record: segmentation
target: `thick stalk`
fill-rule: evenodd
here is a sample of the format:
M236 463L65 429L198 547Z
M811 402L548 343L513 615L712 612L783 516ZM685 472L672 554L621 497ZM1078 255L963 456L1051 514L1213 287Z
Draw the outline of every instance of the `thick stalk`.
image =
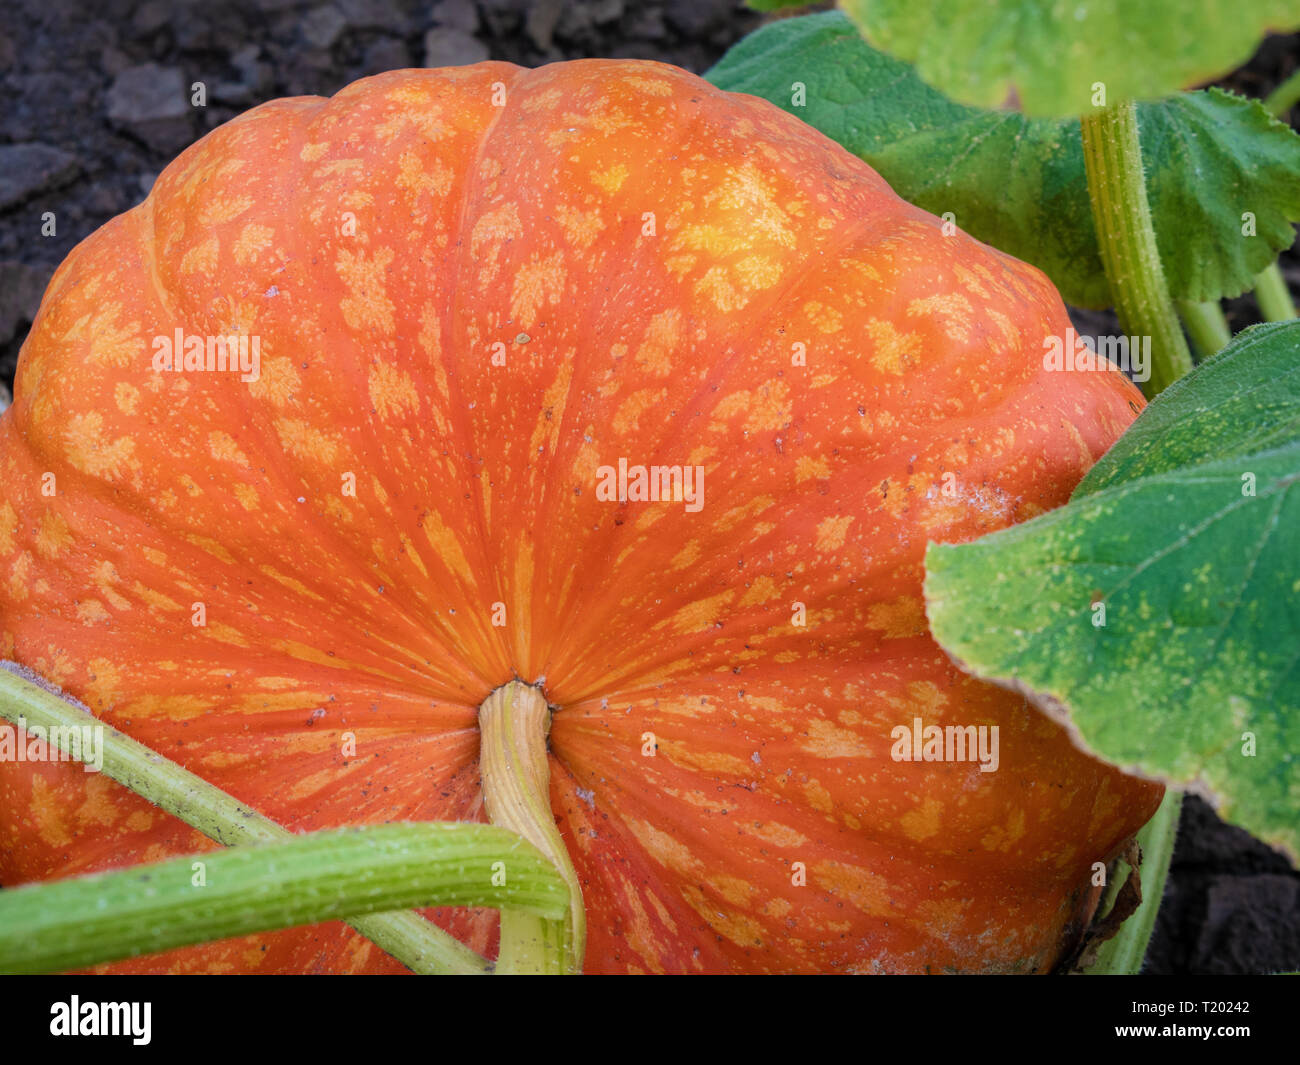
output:
M480 770L485 803L490 820L521 835L549 858L570 886L569 916L559 921L503 910L497 973L580 973L585 949L585 913L578 879L554 820L549 797L549 769L547 745L551 714L540 689L515 680L493 691L478 710L481 737Z
M83 707L28 680L14 663L0 662L0 717L19 725L61 730L50 734L68 740L88 725L102 727L103 773L216 841L229 846L295 838L294 834L206 781L90 715ZM417 913L406 911L358 917L347 923L417 973L483 973L491 970L487 961ZM70 751L70 741L58 744L61 750Z
M315 832L285 840L217 850L121 870L21 886L0 892L0 973L58 972L219 939L416 906L485 906L527 910L561 918L569 904L568 887L547 859L517 835L497 826L466 823L411 823L364 826ZM508 864L509 880L496 871Z
M1259 274L1255 280L1256 300L1262 315L1268 321L1287 321L1297 317L1296 307L1281 273L1279 265L1276 259L1272 264ZM1277 118L1284 121L1288 111L1300 101L1300 70L1296 70L1263 101L1265 107Z
M1255 293L1257 304L1264 319L1273 322L1288 321L1297 318L1297 311L1276 259L1270 266L1255 277Z
M1153 372L1144 389L1151 398L1192 368L1192 360L1166 284L1154 234L1143 173L1135 103L1125 101L1082 117L1082 135L1089 193L1103 263L1121 325L1130 336L1151 337Z
M1128 334L1152 337L1152 376L1143 388L1151 398L1192 369L1191 357L1164 277L1146 193L1135 102L1124 101L1082 118L1082 135L1089 194L1103 262L1120 321ZM1175 842L1182 795L1170 788L1157 812L1137 836L1143 854L1142 871L1143 900L1137 912L1124 922L1115 938L1101 946L1097 963L1089 971L1096 973L1139 971L1159 908ZM1204 336L1207 346L1223 338Z
M1155 924L1162 898L1176 839L1183 794L1170 787L1155 815L1136 835L1142 856L1141 871L1142 901L1136 911L1122 924L1114 937L1100 946L1095 963L1085 971L1090 975L1134 975L1140 971Z
M1217 301L1197 302L1180 300L1177 305L1184 324L1200 361L1204 361L1227 345L1231 339L1231 333L1221 306Z
M1264 100L1264 104L1275 117L1282 118L1300 99L1300 69L1294 72Z

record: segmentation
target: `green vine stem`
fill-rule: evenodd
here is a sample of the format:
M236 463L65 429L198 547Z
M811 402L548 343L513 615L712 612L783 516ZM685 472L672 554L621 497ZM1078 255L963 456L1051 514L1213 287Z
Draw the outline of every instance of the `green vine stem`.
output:
M1082 136L1089 193L1103 263L1122 326L1128 335L1151 337L1153 366L1151 378L1144 387L1151 398L1192 368L1192 360L1166 284L1154 234L1143 173L1135 102L1124 101L1082 117Z
M1264 105L1269 109L1271 113L1280 118L1300 101L1300 68L1294 72L1264 100Z
M1286 321L1297 317L1296 307L1276 261L1271 264L1255 278L1255 296L1262 316L1268 321ZM1300 100L1300 69L1294 72L1263 101L1265 108L1280 121L1284 121L1287 114Z
M154 751L94 718L84 706L42 685L23 667L11 662L0 662L0 716L18 726L40 726L66 741L56 745L69 752L68 730L79 730L89 724L102 727L103 773L221 844L232 846L296 838L293 833ZM442 929L412 911L358 917L348 922L354 929L418 973L487 973L492 965Z
M1152 337L1152 377L1143 387L1151 398L1192 369L1192 358L1167 287L1152 224L1143 170L1135 101L1123 101L1081 118L1082 136L1089 195L1103 263L1122 326L1128 334ZM1143 853L1142 870L1143 902L1112 939L1101 947L1093 973L1138 972L1154 926L1167 877L1177 831L1182 794L1170 788L1155 816L1136 836ZM1198 342L1221 347L1229 338L1206 309L1191 304L1192 330L1205 328Z
M325 830L283 840L193 855L128 869L23 886L0 892L0 973L56 972L219 939L416 906L489 906L551 919L562 918L569 906L569 887L538 849L512 832L495 826L467 823L407 823Z
M1208 358L1227 345L1231 339L1231 333L1221 306L1217 301L1199 302L1178 300L1177 306L1185 327L1200 361Z
M1277 261L1275 261L1255 278L1255 294L1257 303L1264 320L1272 322L1287 321L1297 317L1296 308Z
M579 881L554 820L549 795L549 769L547 745L551 712L540 689L513 680L492 692L479 709L480 768L485 805L491 821L514 831L529 841L551 860L570 888L570 905L564 919L558 921L512 911L502 911L498 973L575 974L581 971L585 947L585 913Z
M1114 937L1099 947L1096 961L1085 971L1089 975L1135 975L1140 971L1163 895L1176 838L1182 799L1182 793L1170 787L1155 815L1136 835L1142 856L1141 871L1142 900L1137 910L1122 924Z

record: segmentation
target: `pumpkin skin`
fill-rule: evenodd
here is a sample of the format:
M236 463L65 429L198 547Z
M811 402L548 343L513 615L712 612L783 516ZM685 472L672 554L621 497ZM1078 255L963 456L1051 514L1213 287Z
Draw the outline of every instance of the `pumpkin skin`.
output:
M1143 404L1121 373L1047 373L1042 340L1070 324L1046 277L902 202L868 166L778 109L657 63L588 60L525 70L504 63L380 74L326 99L270 102L210 133L164 171L147 200L86 239L56 272L21 356L14 406L0 420L0 651L62 686L100 717L295 830L404 819L484 820L477 766L476 707L511 677L541 683L553 707L550 799L584 889L588 972L1044 971L1061 958L1096 905L1090 877L1154 811L1162 792L1078 752L1062 729L1016 696L962 674L928 635L921 592L925 543L969 539L1058 506ZM11 885L209 850L213 843L108 779L66 764L0 763L0 882ZM196 946L101 968L112 971L404 972L342 923ZM151 340L175 332L260 337L261 376L153 370ZM597 469L627 462L705 467L704 506L597 499ZM999 726L1000 764L892 761L892 728L923 723ZM480 952L495 952L496 914L452 909L428 913Z

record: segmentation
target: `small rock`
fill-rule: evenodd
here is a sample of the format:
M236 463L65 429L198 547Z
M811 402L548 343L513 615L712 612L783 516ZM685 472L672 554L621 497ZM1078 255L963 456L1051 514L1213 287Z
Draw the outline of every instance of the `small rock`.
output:
M345 18L348 26L353 29L374 29L383 30L396 34L404 34L407 28L407 17L396 0L337 0L338 7Z
M216 83L212 86L211 95L212 100L231 105L240 106L247 105L253 102L255 95L251 87L242 81L222 81Z
M131 205L128 187L111 180L92 182L83 200L84 206L92 215L107 219L121 212Z
M8 386L0 381L0 414L8 409L11 404L12 398Z
M551 47L554 31L564 11L564 0L536 0L529 11L525 25L526 32L538 49L545 51Z
M267 63L261 62L261 47L256 44L250 44L236 51L230 58L230 65L238 71L240 77L235 81L223 81L213 87L212 94L215 99L230 104L245 105L254 101L271 82L271 68Z
M277 77L285 94L291 96L314 95L326 95L337 90L339 81L331 53L323 51L307 51L299 50L277 67Z
M14 206L42 191L56 187L72 179L79 173L80 168L75 156L48 145L36 143L0 145L0 211Z
M624 12L624 0L595 0L594 4L566 5L553 33L565 41L582 41L591 37L597 27L620 20ZM662 17L658 9L648 8L644 10L659 17L660 36L663 28Z
M370 45L365 51L363 63L366 74L373 74L393 70L404 69L412 66L412 58L410 52L404 42L391 38L381 38Z
M607 54L610 59L631 59L648 60L676 64L676 57L659 44L649 41L640 41L631 40L620 42L608 50Z
M132 29L141 36L148 36L156 32L167 24L171 16L171 5L165 0L147 0L138 7L132 20Z
M596 0L592 7L592 17L595 24L602 25L617 21L623 16L625 9L625 0Z
M337 7L330 5L310 9L302 18L300 26L303 37L311 44L318 48L327 49L333 45L347 25L347 20Z
M0 345L6 344L17 335L19 327L34 320L44 291L54 271L54 266L35 266L15 261L0 262Z
M490 36L500 38L517 36L523 23L524 16L531 5L531 0L478 0L477 7Z
M666 28L662 10L658 8L637 6L632 12L627 22L621 26L622 36L626 39L639 39L658 40L666 35Z
M662 61L700 75L713 64L708 48L694 40L680 45L665 57Z
M210 21L207 11L203 8L190 7L185 12L183 17L174 20L172 27L176 47L183 51L206 51L210 50L223 51L228 50L222 47L223 41L228 35Z
M233 67L238 70L245 81L252 81L260 71L262 66L259 62L261 51L259 44L253 43L245 46L231 55L230 62Z
M224 104L214 104L202 109L201 118L202 128L198 136L202 136L237 117L241 111L248 109L248 105L239 106Z
M182 73L178 68L148 63L131 67L117 76L108 92L108 116L111 122L134 135L150 147L164 153L173 152L189 143L193 133L188 93Z
M460 30L467 34L473 34L479 27L479 16L478 11L472 0L442 0L434 5L430 12L431 20L438 25Z
M664 6L668 22L681 33L690 38L700 38L719 26L731 15L733 5L731 0L668 0Z
M100 67L111 77L115 77L123 71L129 68L133 62L131 58L116 47L109 45L102 50L100 57Z
M1188 795L1184 798L1174 861L1183 866L1211 866L1225 864L1239 874L1262 873L1287 873L1292 869L1286 858L1239 827L1221 821L1210 806L1196 795ZM1108 330L1086 332L1081 335L1097 335ZM1116 323L1108 332L1114 333L1119 330Z
M426 32L424 40L424 67L434 68L474 64L488 59L489 53L485 45L472 36L462 31L445 27L436 27Z
M1300 957L1300 932L1290 925L1289 917L1300 909L1300 881L1293 875L1264 874L1252 876L1218 876L1212 880L1208 891L1205 920L1200 930L1190 970L1201 974L1266 973L1295 969Z

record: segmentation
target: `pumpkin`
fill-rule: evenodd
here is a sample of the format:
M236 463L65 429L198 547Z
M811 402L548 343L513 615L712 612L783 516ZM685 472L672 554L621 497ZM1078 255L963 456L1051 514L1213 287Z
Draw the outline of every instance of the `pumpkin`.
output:
M163 171L147 200L83 241L55 273L22 353L15 402L0 423L0 651L82 699L95 714L295 830L406 819L483 820L475 714L491 692L516 678L541 687L551 707L549 800L586 900L588 972L1042 971L1059 962L1097 905L1093 875L1153 813L1162 792L1078 752L1062 728L1015 695L962 674L928 635L921 588L925 543L968 539L1056 507L1135 416L1141 395L1119 372L1048 373L1043 339L1069 328L1060 298L1044 276L900 200L866 165L780 110L667 66L639 61L578 61L528 71L504 63L380 74L335 95L272 101L208 134ZM0 881L12 885L204 851L213 843L115 783L68 764L0 763ZM336 922L189 948L106 967L126 971L400 971L399 964ZM895 757L898 728L998 728L999 764ZM427 911L477 951L495 951L498 916L489 910ZM247 341L242 371L204 360L214 336Z

